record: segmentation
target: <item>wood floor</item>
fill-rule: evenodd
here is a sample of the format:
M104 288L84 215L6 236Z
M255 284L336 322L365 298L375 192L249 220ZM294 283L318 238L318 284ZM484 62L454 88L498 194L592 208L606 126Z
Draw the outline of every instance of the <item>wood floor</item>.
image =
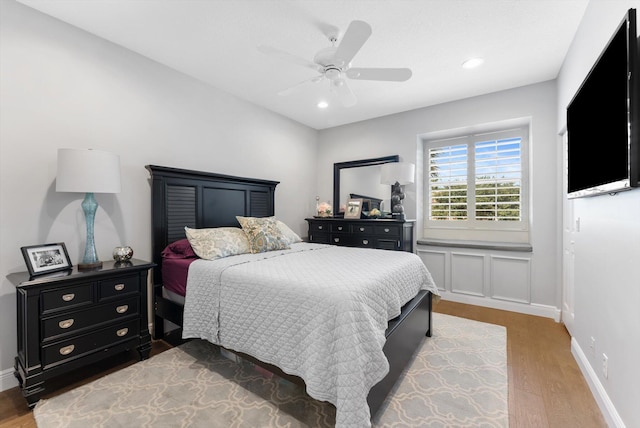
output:
M444 301L435 304L433 311L505 326L507 330L507 354L509 382L509 419L511 428L528 427L542 428L547 427L577 428L606 427L605 422L589 389L570 351L570 337L563 325L550 319ZM0 393L0 428L17 427L36 427L35 421L17 387ZM92 366L91 371L78 371L73 378L69 376L53 395L70 389L135 362L135 352L118 359L112 359L98 366ZM152 356L172 347L164 341L157 341L153 343Z

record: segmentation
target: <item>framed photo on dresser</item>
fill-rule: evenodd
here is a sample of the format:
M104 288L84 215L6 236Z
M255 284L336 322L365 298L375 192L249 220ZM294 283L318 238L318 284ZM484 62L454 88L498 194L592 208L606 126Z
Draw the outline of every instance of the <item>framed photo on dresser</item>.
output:
M362 198L349 198L347 202L346 209L345 208L344 218L360 219L362 210L363 200Z
M48 273L71 269L72 265L64 243L46 244L20 247L30 276L35 276Z

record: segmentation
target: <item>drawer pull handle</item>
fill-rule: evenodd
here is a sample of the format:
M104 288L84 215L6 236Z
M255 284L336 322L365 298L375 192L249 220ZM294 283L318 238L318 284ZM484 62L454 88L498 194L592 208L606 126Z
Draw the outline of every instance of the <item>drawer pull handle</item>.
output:
M121 283L120 284L116 284L114 287L116 291L121 291L125 288L125 284Z
M336 242L336 243L340 242L340 238L334 238L334 242Z
M62 355L68 355L74 351L75 347L75 345L70 345L60 348L59 353Z
M338 229L340 231L344 230L343 229L343 227L342 226L338 226L337 230Z
M116 312L120 314L126 313L128 309L128 305L122 305L117 307L116 308Z
M368 245L369 241L365 239L365 240L362 241L363 245Z
M123 328L118 330L117 329L116 335L120 337L125 336L128 332L128 328Z
M59 322L59 327L62 329L66 329L71 327L74 323L74 319L68 319Z
M391 230L389 228L385 228L384 231L386 233L387 233Z
M360 232L364 232L365 230L365 228L363 227L361 227L359 228Z
M320 224L318 227L319 230L322 230L323 228L322 224L321 226Z
M73 293L68 293L70 294L66 294L62 295L62 297L63 301L67 302L71 301L75 298L75 294Z

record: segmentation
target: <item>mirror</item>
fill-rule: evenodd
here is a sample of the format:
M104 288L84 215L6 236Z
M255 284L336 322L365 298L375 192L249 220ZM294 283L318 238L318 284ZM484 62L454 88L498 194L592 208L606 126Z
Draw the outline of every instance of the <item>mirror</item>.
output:
M380 165L392 162L399 162L399 155L394 155L385 157L336 163L334 165L334 193L333 197L334 205L334 211L336 214L340 213L340 207L346 204L348 198L354 193L354 197L370 198L374 207L380 200L386 200L387 204L384 210L390 210L388 203L391 191L389 185L384 185L380 183ZM364 212L373 207L365 207Z

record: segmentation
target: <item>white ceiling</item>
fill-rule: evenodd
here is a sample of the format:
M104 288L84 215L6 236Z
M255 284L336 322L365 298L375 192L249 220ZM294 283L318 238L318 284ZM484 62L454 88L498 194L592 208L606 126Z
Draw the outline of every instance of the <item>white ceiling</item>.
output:
M316 129L321 129L544 81L556 78L589 0L135 0L17 0L22 3L242 98ZM352 67L409 67L414 75L406 82L380 82L348 80L348 84L358 99L356 106L346 108L333 101L326 82L304 84L288 96L278 96L277 92L317 75L313 70L269 57L256 49L260 44L275 47L310 61L317 51L331 45L324 34L332 25L344 33L351 20L363 20L371 25L374 32L352 61ZM462 69L461 64L466 58L480 56L485 59L485 64L474 70ZM321 111L315 106L321 98L330 101L330 107Z

